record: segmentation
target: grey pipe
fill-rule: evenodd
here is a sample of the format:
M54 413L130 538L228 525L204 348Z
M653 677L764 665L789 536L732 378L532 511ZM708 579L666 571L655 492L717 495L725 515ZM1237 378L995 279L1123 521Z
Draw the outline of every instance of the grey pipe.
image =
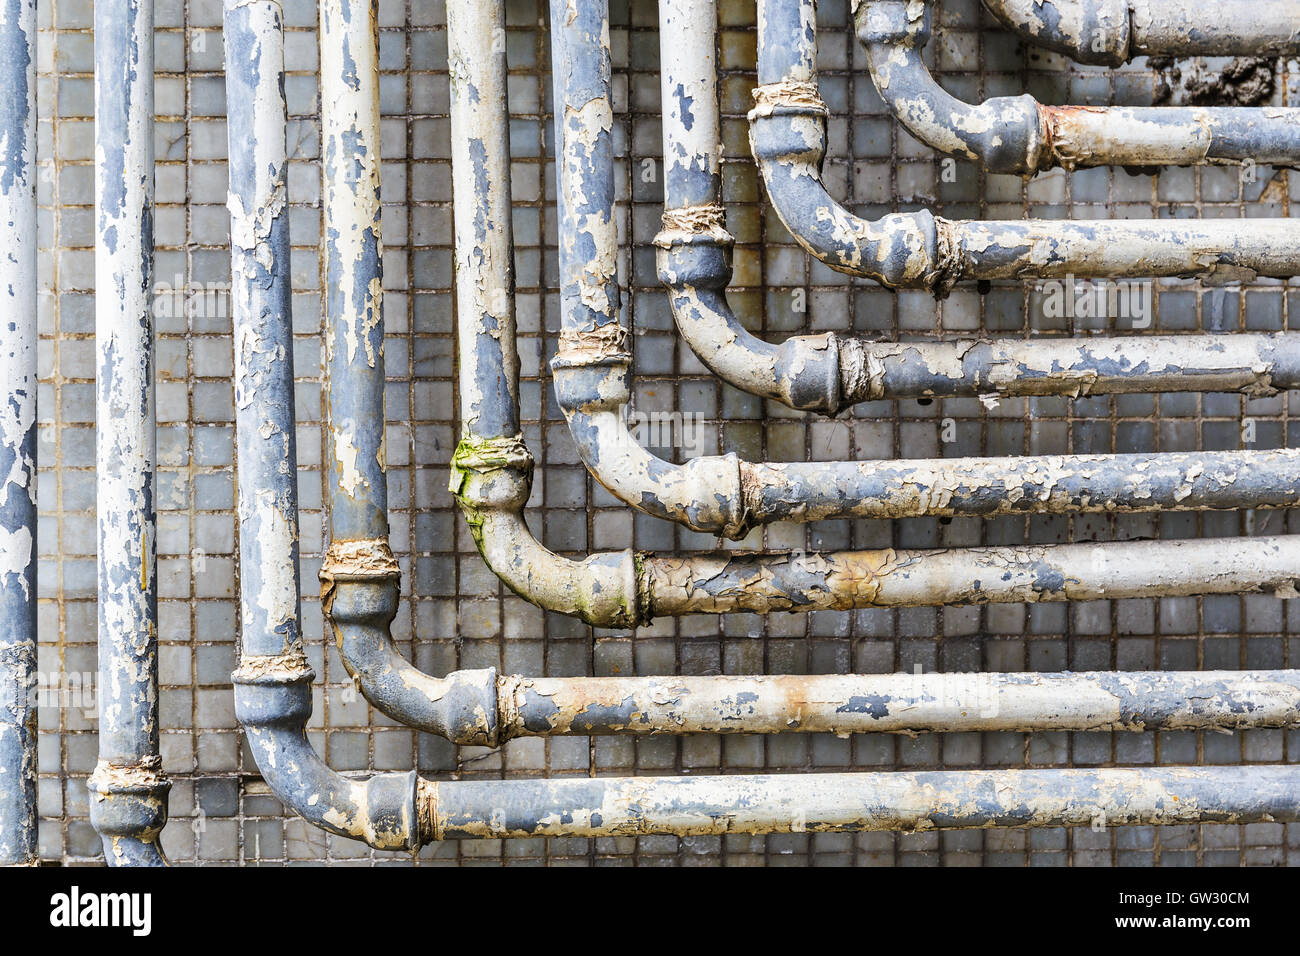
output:
M1284 55L1300 50L1300 5L1293 0L1219 0L1211 6L1197 0L984 0L986 6L1004 25L1044 47L1064 54L1078 62L1116 67L1141 55L1203 56Z
M372 0L323 0L319 7L320 27L325 235L329 439L328 444L330 545L320 571L322 604L347 667L353 642L368 646L374 628L381 628L384 643L398 601L400 570L388 543L384 389L385 385L382 256L377 3Z
M631 374L630 331L620 315L611 142L610 67L605 6L592 2L570 17L568 8L552 12L556 84L561 298L561 338L552 366L557 398L587 469L616 497L639 510L701 531L739 538L755 526L782 520L811 521L844 516L896 518L932 514L990 514L1020 511L1124 511L1281 506L1294 501L1296 457L1288 452L1195 453L1179 456L1118 456L877 462L748 463L732 455L695 458L679 465L655 457L635 440L627 426ZM850 394L880 392L888 379L907 388L943 390L942 379L978 381L982 355L991 366L995 353L973 348L970 373L957 346L948 348L949 370L911 363L907 347L895 361L873 364L859 352L839 367L839 378L851 382ZM666 171L673 201L695 202L710 195L711 175L697 150L674 151ZM504 445L489 456L467 449L461 474L476 470L476 462L522 456ZM1084 351L1084 380L1100 367L1119 371L1119 362ZM501 478L498 488L502 501L517 499L524 486L506 487ZM1075 375L1055 368L1045 376L1026 369L1025 380ZM495 338L494 327L475 338ZM462 377L462 392L476 384ZM981 255L1000 247L991 242Z
M33 865L38 861L36 656L37 652L36 502L37 442L37 359L36 50L36 0L8 0L0 5L0 63L5 73L6 95L0 99L0 249L0 311L7 319L0 327L0 376L8 390L8 399L0 408L0 473L5 479L0 491L0 866Z
M1076 731L1233 730L1300 726L1300 672L1054 673L592 677L540 678L462 670L439 680L423 675L405 681L410 665L398 664L383 682L369 684L367 699L383 712L405 724L463 745L499 746L507 740L525 736L828 733L839 734L992 731L1025 732Z
M880 95L911 134L941 152L983 163L991 172L1030 175L1059 166L1069 169L1109 165L1146 166L1244 162L1288 166L1300 165L1300 108L1045 107L1029 95L992 98L975 107L954 97L936 82L922 56L931 36L932 0L863 0L855 13L858 36L866 49L873 79Z
M889 398L986 395L1063 395L1226 390L1259 394L1300 385L1300 333L1103 338L884 343L836 333L793 336L774 346L751 334L727 303L732 238L726 229L720 199L720 138L714 57L717 28L716 4L710 0L660 0L660 22L665 211L662 230L657 237L659 277L666 287L679 331L699 358L721 379L752 394L796 408L833 415L856 402Z
M283 40L280 5L276 0L225 0L226 67L231 186L233 293L241 574L242 635L238 668L233 675L235 711L262 775L279 800L313 824L382 849L414 848L415 774L382 774L365 781L341 777L322 762L306 739L313 675L303 654L300 629L297 489L288 214L285 206L286 166Z
M97 517L98 521L99 761L88 781L90 820L102 839L108 865L159 866L166 864L158 838L166 820L168 784L160 763L158 709L156 529L154 478L156 452L151 284L153 244L152 225L154 155L153 0L100 0L95 6L95 190L96 206L95 289L97 372Z
M962 828L1205 823L1289 822L1300 818L1300 766L1262 766L1245 769L1232 767L901 772L489 781L421 782L420 813L422 827L431 839L618 836L883 830L921 831Z
M759 0L758 77L754 108L750 113L751 145L773 209L797 242L831 269L897 288L925 288L942 297L959 281L1016 278L1177 276L1215 281L1248 281L1260 276L1285 278L1300 274L1300 221L1284 219L1173 221L949 221L924 211L888 215L874 222L851 214L825 190L820 169L825 152L827 111L816 86L814 0Z

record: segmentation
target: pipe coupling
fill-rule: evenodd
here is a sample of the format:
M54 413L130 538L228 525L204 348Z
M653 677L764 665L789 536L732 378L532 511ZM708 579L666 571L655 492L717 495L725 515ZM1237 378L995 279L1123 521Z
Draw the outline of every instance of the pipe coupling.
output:
M858 39L865 44L899 45L917 49L925 47L930 42L932 14L928 0L867 0L855 4L855 21Z

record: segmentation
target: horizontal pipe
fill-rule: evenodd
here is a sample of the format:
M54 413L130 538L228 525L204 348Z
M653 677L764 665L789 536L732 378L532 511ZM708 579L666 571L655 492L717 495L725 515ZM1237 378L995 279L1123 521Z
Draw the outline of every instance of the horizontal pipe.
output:
M1247 162L1291 166L1300 164L1300 108L1219 108L1157 107L1152 108L1043 106L1031 96L993 98L974 106L952 96L935 81L922 55L931 38L932 0L919 3L902 0L863 0L855 14L858 36L866 49L875 86L901 123L919 140L946 154L981 162L992 172L1028 175L1060 166L1068 169L1108 165L1144 166Z
M1300 5L1293 0L1220 0L1210 7L1199 0L985 0L985 5L1004 25L1039 45L1066 55L1077 62L1116 67L1133 58L1148 55L1204 56L1276 56L1300 51Z
M714 57L717 27L716 4L694 0L661 0L660 17L665 212L657 240L658 266L680 333L708 368L733 386L793 408L833 414L857 402L889 398L999 394L1003 396L1105 394L1148 391L1243 391L1258 395L1300 384L1300 353L1289 334L1222 336L1009 340L895 344L871 342L844 334L795 335L774 346L750 333L727 303L732 238L726 229L720 199L720 140ZM1107 291L1119 307L1144 291L1139 288ZM1009 137L1003 124L987 128L1003 142ZM870 15L880 4L860 6L859 16Z
M759 0L758 86L751 116L751 145L773 208L796 242L830 268L896 288L923 288L944 296L956 282L1005 278L1178 276L1216 282L1249 281L1261 276L1284 278L1300 274L1300 222L1291 219L1129 221L949 221L925 211L888 215L872 222L852 214L826 192L820 169L825 152L827 111L816 86L813 0Z
M154 6L152 0L102 0L95 4L95 297L98 568L98 762L87 782L90 821L103 840L106 862L111 866L166 866L159 838L166 821L168 782L161 770L158 694L156 516L154 473L156 458L152 303L154 139Z
M1228 730L1300 726L1300 671L1255 672L1128 673L1000 673L767 676L601 677L563 678L503 677L500 682L501 737L572 734L821 733L1012 731L1017 732L1072 731Z
M6 317L0 328L0 379L6 384L7 398L0 407L0 575L0 866L34 865L38 860L37 764L37 398L38 376L36 144L36 0L12 0L0 6L0 63L5 74L5 95L0 98L0 249L0 313Z
M885 518L970 515L987 517L1021 513L1099 513L1291 507L1300 502L1300 450L1284 449L1262 451L1174 452L1157 455L1137 454L825 462L743 463L745 509L754 525L786 520L809 522L841 517Z
M727 552L678 558L657 558L646 562L648 605L656 614L716 613L839 610L860 608L1030 603L1238 593L1262 591L1285 597L1295 593L1300 577L1300 544L1293 535L1273 537L1116 542L917 551L888 550L848 552L741 554Z
M952 771L526 780L420 781L419 815L427 839L574 837L884 830L923 831L962 828L1214 823L1291 822L1300 818L1300 766L1213 767Z

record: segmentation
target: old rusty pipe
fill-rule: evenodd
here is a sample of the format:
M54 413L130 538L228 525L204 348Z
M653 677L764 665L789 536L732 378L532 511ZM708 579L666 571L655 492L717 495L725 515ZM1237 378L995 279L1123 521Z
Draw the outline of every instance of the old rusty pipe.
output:
M1004 25L1041 46L1064 54L1077 62L1117 67L1134 58L1153 55L1201 56L1278 56L1300 51L1300 4L1293 0L1220 0L1211 6L1197 0L984 0L986 6Z
M1300 165L1300 108L1058 107L1041 105L1031 96L997 97L973 106L949 94L933 78L922 54L931 37L932 0L863 0L855 12L858 37L866 49L875 86L898 120L919 140L948 155L980 162L992 172L1029 175L1056 167L1196 165L1212 163L1253 163L1289 166Z
M808 252L834 270L874 280L890 288L927 289L942 297L959 281L1033 277L1185 277L1217 282L1249 281L1259 276L1286 278L1300 275L1300 223L1289 219L1128 221L1056 221L1052 220L954 221L936 217L928 210L888 215L874 222L854 215L828 193L821 178L828 112L817 87L814 0L759 0L758 81L750 123L751 144L772 208L793 237ZM921 0L911 0L913 9L922 12Z
M893 772L436 782L421 780L419 811L422 837L427 840L550 837L577 837L884 830L921 831L964 828L1211 823L1287 822L1300 819L1300 766L1260 766Z
M98 624L99 761L87 784L91 824L101 836L109 866L166 866L160 843L170 784L162 771L158 709L156 518L154 489L156 457L152 301L154 138L154 8L152 0L102 0L95 4L95 314L97 422Z
M295 434L289 221L284 201L287 170L283 38L280 4L274 0L226 0L225 30L232 234L232 265L241 574L240 579L242 634L238 667L232 676L236 716L266 782L284 805L319 827L381 849L412 849L416 844L414 774L380 774L363 781L340 776L323 763L306 737L313 674L303 653L300 620L297 473ZM366 2L349 11L355 17L374 7Z
M37 326L36 0L11 0L0 5L0 61L6 93L0 100L0 242L0 311L7 319L0 327L0 378L5 382L9 397L0 408L0 475L4 476L0 497L0 866L34 865L38 861L37 766L37 547Z

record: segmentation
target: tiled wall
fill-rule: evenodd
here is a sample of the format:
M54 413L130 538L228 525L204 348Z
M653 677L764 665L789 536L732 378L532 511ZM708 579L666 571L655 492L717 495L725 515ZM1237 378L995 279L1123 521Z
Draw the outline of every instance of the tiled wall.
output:
M380 0L390 503L405 596L395 630L404 651L430 672L492 664L509 673L561 675L1299 667L1298 602L1251 596L663 620L633 633L594 631L508 595L481 562L447 491L447 464L456 441L446 20L441 0ZM229 681L238 633L230 325L218 287L229 280L220 0L157 0L157 280L166 287L157 311L161 701L164 763L174 782L165 847L175 863L411 863L410 855L377 853L305 826L268 794L235 726ZM316 3L285 0L305 629L317 677L313 741L339 771L411 769L468 776L1295 762L1300 734L1271 729L1237 734L986 734L515 740L497 753L418 735L373 712L355 692L322 626L315 578L323 545L320 202ZM760 402L716 381L677 338L653 262L661 198L657 14L650 0L613 2L623 267L635 340L637 409L683 413L675 456L731 451L764 460L1155 451L1285 446L1293 438L1287 398L1174 395L1004 401L990 411L976 399L868 403L831 422ZM85 780L97 756L92 698L75 684L95 671L92 0L40 0L42 278L41 671L54 687L41 714L41 855L48 861L97 861L100 845L87 819ZM1232 169L1172 170L1155 177L1105 169L1017 180L961 163L950 169L899 129L878 99L849 25L848 0L821 2L821 90L832 111L826 178L832 193L866 216L925 203L952 218L1252 217L1285 215L1300 196L1300 177ZM768 209L747 149L745 116L754 82L754 0L720 0L727 223L737 238L732 304L749 327L774 339L802 330L853 329L876 337L1128 331L1124 321L1047 319L1032 286L963 287L938 306L925 293L892 294L809 262ZM546 361L556 348L555 221L545 0L511 0L508 36L524 434L539 463L528 520L550 548L574 554L629 545L664 552L711 548L719 542L628 511L586 476L553 397ZM1235 826L887 834L479 842L426 847L419 863L1013 865L1298 863L1300 825ZM1280 513L829 522L758 529L741 546L757 548L916 547L1279 533L1288 517ZM969 99L1028 91L1051 103L1150 103L1156 78L1142 63L1117 71L1083 70L994 28L977 0L942 0L933 55L945 86ZM1300 300L1275 282L1224 290L1160 281L1153 329L1283 329ZM1274 100L1300 102L1300 72L1292 62ZM205 294L170 293L192 282Z

